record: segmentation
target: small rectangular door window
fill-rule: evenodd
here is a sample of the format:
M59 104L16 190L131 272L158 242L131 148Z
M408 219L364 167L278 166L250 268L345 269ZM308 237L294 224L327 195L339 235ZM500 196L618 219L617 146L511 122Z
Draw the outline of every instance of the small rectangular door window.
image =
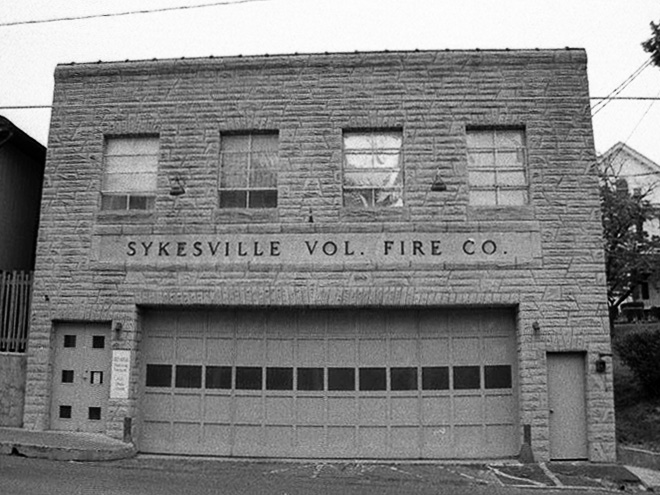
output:
M64 383L73 383L74 381L74 370L62 370L61 377L61 382Z

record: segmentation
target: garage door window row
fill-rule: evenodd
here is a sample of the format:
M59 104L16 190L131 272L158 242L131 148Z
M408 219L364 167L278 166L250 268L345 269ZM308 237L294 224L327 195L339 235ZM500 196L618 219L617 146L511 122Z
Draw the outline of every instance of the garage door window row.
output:
M207 389L265 390L332 391L408 391L421 389L426 390L468 390L484 388L489 389L507 389L512 387L511 365L461 366L399 367L363 367L359 368L347 367L298 367L216 366L148 364L146 372L146 387L172 387L173 383L175 388L201 389L203 385Z

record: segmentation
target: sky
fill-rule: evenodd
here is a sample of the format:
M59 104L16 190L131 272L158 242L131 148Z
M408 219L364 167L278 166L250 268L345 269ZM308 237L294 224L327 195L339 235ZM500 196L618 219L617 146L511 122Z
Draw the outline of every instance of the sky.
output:
M43 144L47 145L50 109L10 109L16 106L51 105L54 69L58 63L130 60L166 58L357 51L458 49L545 48L581 47L587 50L591 97L608 96L649 59L640 44L651 35L649 23L660 21L660 2L653 0L230 0L220 5L163 12L17 25L2 25L7 23L216 3L210 0L16 0L3 0L0 15L0 113ZM616 100L608 103L593 116L596 149L600 154L618 142L624 142L660 165L660 100ZM660 68L650 64L617 96L660 98Z

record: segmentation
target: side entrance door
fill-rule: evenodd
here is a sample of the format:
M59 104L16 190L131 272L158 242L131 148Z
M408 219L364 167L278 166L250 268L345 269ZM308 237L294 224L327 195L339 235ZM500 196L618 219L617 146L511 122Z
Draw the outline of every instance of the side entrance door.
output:
M110 323L57 323L55 331L52 402L51 400L51 429L99 433L105 431L105 425L109 393L110 373Z
M554 460L586 459L588 455L586 425L585 382L585 353L547 353L549 419L550 435L550 458Z

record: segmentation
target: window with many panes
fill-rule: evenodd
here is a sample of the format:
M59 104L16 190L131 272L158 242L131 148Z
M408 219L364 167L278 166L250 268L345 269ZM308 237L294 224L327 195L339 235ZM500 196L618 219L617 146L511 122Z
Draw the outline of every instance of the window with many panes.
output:
M528 203L528 187L526 167L525 131L521 129L483 128L468 128L466 132L467 144L468 166L469 200L470 204L490 206L499 205L523 205Z
M221 157L219 199L220 208L277 208L278 138L278 133L243 133L223 135L221 139Z
M402 146L402 131L372 131L370 132L345 132L343 136L344 159L343 168L343 204L347 207L398 207L403 206L403 171L401 150Z
M119 138L107 138L105 147L101 210L153 210L157 188L157 177L159 146L159 137L123 137Z

